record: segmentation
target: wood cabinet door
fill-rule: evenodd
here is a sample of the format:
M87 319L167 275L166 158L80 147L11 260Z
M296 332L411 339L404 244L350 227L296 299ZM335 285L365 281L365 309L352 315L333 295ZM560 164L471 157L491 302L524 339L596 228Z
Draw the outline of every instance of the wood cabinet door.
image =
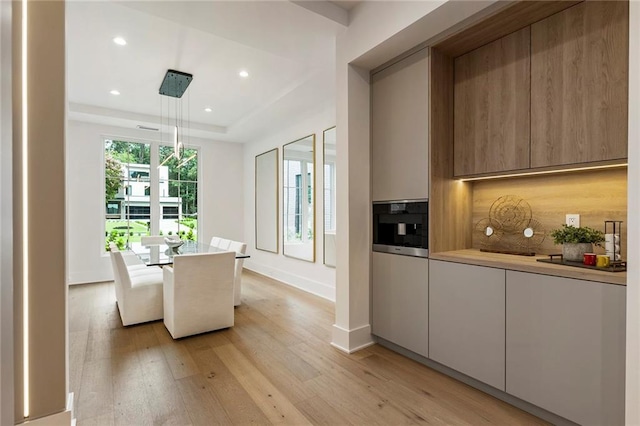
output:
M506 302L506 392L575 422L585 425L624 425L626 287L601 283L512 271L507 271Z
M429 180L428 136L428 49L423 49L372 76L371 91L371 187L372 201L381 201L428 198Z
M373 334L426 357L428 352L428 259L374 252L372 256L372 330Z
M429 261L429 358L501 390L505 390L505 270L478 266L439 261Z
M527 27L456 58L454 64L454 175L459 176L511 171L529 168L530 106L530 29Z
M531 34L531 167L543 167L622 159L627 158L628 44L628 1L585 1L532 25Z

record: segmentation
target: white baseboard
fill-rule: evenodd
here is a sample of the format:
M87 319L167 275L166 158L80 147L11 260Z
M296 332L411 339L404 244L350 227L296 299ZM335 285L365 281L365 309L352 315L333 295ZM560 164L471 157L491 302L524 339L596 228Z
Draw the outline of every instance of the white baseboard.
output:
M313 294L328 300L335 302L335 288L327 284L311 280L305 277L299 276L280 269L270 267L266 265L252 262L247 259L244 263L244 268L260 274L277 280L289 285Z
M47 416L32 420L28 420L20 424L22 425L31 426L61 426L65 425L74 426L76 422L73 413L73 404L74 396L73 392L69 394L67 400L67 407L64 411Z
M80 271L74 272L69 274L67 282L68 282L68 285L85 284L90 283L112 281L113 279L113 275L111 271L99 271L92 270L88 271Z
M376 344L371 334L371 327L369 324L349 330L345 329L335 324L333 326L333 336L331 344L334 347L344 352L351 354L374 344Z

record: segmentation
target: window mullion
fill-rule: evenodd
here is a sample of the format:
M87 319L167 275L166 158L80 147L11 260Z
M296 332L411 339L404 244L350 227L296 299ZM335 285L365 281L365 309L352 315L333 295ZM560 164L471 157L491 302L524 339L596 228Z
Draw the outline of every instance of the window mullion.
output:
M150 146L150 215L150 235L159 235L159 225L161 212L159 198L160 200L159 187L160 189L158 168L159 162L159 145L153 142Z

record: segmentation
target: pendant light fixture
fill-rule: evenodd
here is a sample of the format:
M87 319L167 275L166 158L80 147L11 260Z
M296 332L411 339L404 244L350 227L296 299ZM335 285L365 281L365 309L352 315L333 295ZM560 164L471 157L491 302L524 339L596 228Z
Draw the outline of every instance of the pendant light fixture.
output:
M188 129L189 119L189 112L187 107L187 126L185 126L184 120L184 109L182 103L182 97L193 79L193 75L188 73L169 69L166 73L159 90L161 97L161 126L164 126L166 118L166 128L173 127L173 151L158 167L165 165L171 158L175 158L178 162L178 168L184 165L190 160L195 157L195 155L183 160L184 147L183 140L185 127ZM166 117L164 116L164 101L165 97L171 98L167 100Z

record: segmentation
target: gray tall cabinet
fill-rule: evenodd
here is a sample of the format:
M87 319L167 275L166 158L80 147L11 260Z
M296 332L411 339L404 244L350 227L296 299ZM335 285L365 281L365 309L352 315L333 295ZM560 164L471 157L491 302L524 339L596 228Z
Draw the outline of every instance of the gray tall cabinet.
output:
M422 49L371 76L371 165L372 201L412 200L428 198L429 173L428 146L428 49ZM372 256L372 289L371 322L373 334L426 357L428 353L428 259L374 252Z
M371 188L373 201L383 201L427 198L429 177L428 146L428 49L423 49L392 65L372 75L371 83Z

